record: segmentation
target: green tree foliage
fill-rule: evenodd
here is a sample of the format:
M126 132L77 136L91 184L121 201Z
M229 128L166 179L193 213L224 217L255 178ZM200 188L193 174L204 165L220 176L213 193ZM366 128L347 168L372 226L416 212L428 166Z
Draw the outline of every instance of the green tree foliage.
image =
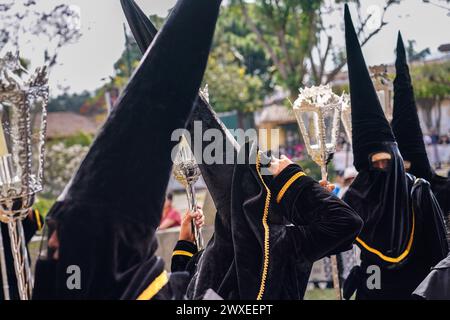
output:
M58 143L62 143L67 148L68 148L75 145L79 145L85 147L90 147L93 141L93 137L92 135L81 132L70 137L69 137L57 139L53 139L51 143L49 144L52 145Z
M65 93L55 98L50 99L48 106L48 111L51 112L68 111L78 113L80 112L80 108L84 103L84 102L90 98L90 94L87 90L79 94L71 94Z
M240 113L253 111L263 107L263 100L269 89L270 85L270 76L268 72L269 65L262 48L256 45L252 33L246 26L241 12L234 6L223 7L216 31L214 43L212 48L204 81L209 86L210 100L211 104L218 112L236 110Z
M450 61L446 61L442 63L427 63L419 65L413 67L411 72L412 74L415 93L419 108L423 110L425 117L425 122L428 129L430 131L434 130L439 133L441 128L442 102L450 97ZM436 108L436 113L435 122L433 123L432 111Z
M263 84L260 78L247 73L245 65L234 62L235 58L230 47L226 43L217 46L210 56L208 69L205 76L204 82L208 84L210 95L210 101L215 110L220 112L225 111L236 110L244 112L250 112L262 107L263 97L262 92Z
M302 168L307 175L313 178L318 181L322 180L321 175L321 168L312 160L311 160L308 155L304 160L298 161L298 163ZM328 180L333 182L336 176L334 168L332 163L331 162L328 166Z
M271 62L270 70L274 71L275 81L287 89L293 94L297 92L298 87L309 84L330 83L346 64L344 48L336 46L333 41L330 31L338 27L343 27L325 23L327 17L335 12L342 10L343 3L348 1L336 0L332 1L314 0L257 0L253 1L237 0L231 0L231 6L236 6L241 10L246 26L252 33L259 46L264 49L266 56ZM361 11L360 1L353 0L359 13L354 17L360 39L363 46L382 30L387 23L384 19L386 13L391 6L401 1L386 0L384 6L380 8L379 17L376 17L372 14L364 15ZM376 27L372 27L373 19L378 19ZM326 69L331 65L331 70Z

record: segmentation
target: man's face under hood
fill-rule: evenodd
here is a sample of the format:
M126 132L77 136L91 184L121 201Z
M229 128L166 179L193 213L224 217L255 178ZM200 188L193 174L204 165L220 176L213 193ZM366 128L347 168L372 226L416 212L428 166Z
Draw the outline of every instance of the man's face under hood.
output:
M378 264L391 266L390 259L383 259L378 255L369 252L368 248L373 249L394 260L402 254L407 246L413 222L409 202L408 180L405 172L403 160L400 154L396 143L386 142L373 147L368 159L369 167L360 172L343 199L364 219L364 227L358 239L358 243L363 249L363 254Z

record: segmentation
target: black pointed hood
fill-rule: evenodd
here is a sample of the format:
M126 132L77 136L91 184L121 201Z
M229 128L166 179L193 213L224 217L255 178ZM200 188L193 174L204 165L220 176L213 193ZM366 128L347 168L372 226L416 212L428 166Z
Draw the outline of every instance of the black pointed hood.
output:
M152 45L147 51L76 174L66 196L58 210L51 215L56 222L59 241L59 257L56 271L58 298L93 299L113 299L121 297L130 298L130 295L122 296L141 273L147 279L158 276L163 270L163 262L154 255L156 248L155 231L160 222L165 193L172 166L171 153L177 142L171 140L172 131L185 127L196 99L206 65L221 1L217 0L179 0ZM81 290L69 290L66 286L66 272L69 265L76 265L82 270Z
M410 173L416 176L430 181L433 173L427 155L419 120L417 108L414 96L414 92L407 62L406 53L403 40L399 31L397 44L396 77L394 83L394 105L392 127L394 133L403 159L411 162L411 166Z
M229 200L229 190L231 187L231 177L234 169L233 165L226 165L226 151L233 152L236 156L238 147L234 139L203 96L199 95L195 105L191 119L187 127L191 134L192 139L197 135L202 134L209 129L217 129L222 132L223 139L224 155L223 164L215 163L206 165L199 161L199 165L204 179L213 198L216 208L222 208ZM122 5L129 25L142 53L144 53L152 42L157 31L151 21L141 10L134 0L121 0ZM201 144L197 144L193 140L192 142L195 155L202 155L204 149L210 142L203 140ZM196 126L199 130L195 132Z
M231 195L234 164L230 162L229 158L236 159L238 147L234 139L205 99L200 95L197 100L190 120L187 127L193 139L191 146L197 159L203 178L211 195L217 210L213 237L206 247L197 267L198 271L193 280L189 295L197 296L198 292L203 292L223 280L234 257L234 252L231 227ZM152 35L147 31L153 29L152 24L145 14L139 14L140 10L133 0L121 0L125 10L131 10L126 16L132 32L139 44L141 51L144 52L151 43ZM199 135L203 136L207 129L214 129L221 132L223 140L214 142L223 146L222 162L206 164L201 159L204 150L211 142L201 139L194 139ZM141 42L137 39L146 39L146 42ZM215 270L212 274L209 270Z
M345 13L347 56L349 73L352 115L352 125L354 164L359 173L344 197L344 201L350 205L360 216L364 222L364 227L356 241L362 250L361 259L382 266L393 268L398 267L409 260L412 249L408 246L413 229L414 222L410 212L410 182L405 173L403 162L389 124L384 114L368 71L352 21L348 7L346 4ZM392 157L385 169L378 169L373 166L369 158L372 154L381 152L389 153Z
M396 142L390 126L385 116L380 103L371 79L352 20L347 3L345 6L345 31L347 55L347 59L350 87L352 115L352 131L353 141L354 163L355 167L359 171L364 168L367 168L369 163L368 158L372 152L377 151L379 145L386 142Z
M133 0L121 0L121 5L133 35L142 53L145 53L150 43L152 42L158 31L139 7Z

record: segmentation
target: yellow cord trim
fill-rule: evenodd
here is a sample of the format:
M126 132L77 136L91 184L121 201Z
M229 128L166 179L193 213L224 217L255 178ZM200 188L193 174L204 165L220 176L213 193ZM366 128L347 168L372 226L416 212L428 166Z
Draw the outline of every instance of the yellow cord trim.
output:
M281 189L277 196L276 201L278 204L281 201L284 195L291 185L298 179L303 176L305 176L307 175L303 172L299 172L297 173L289 179Z
M265 286L267 277L269 262L269 226L267 222L268 215L271 196L271 192L270 190L264 181L260 172L260 154L258 151L256 165L256 169L260 179L266 190L267 194L265 201L264 212L262 222L264 229L264 256L263 269L261 279L260 289L256 299L261 301L265 290Z
M415 231L415 217L414 208L412 208L412 225L410 239L409 239L407 247L403 253L399 256L397 258L389 257L380 252L379 250L372 248L368 245L361 239L359 237L355 239L366 249L366 250L376 255L382 259L383 260L392 263L397 263L401 261L407 257L411 250L411 249L413 242Z
M168 282L168 276L166 271L163 271L138 297L137 300L151 300Z
M40 231L42 228L42 224L39 211L36 208L34 211L36 222L38 227L38 231Z
M195 254L192 253L184 250L175 250L172 255L173 256L179 255L191 257Z

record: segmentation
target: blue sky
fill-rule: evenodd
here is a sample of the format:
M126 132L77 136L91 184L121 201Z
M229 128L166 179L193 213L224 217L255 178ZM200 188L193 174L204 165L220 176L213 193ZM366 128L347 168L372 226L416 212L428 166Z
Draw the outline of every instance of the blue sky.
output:
M72 92L80 92L84 90L93 90L99 87L113 72L113 64L120 56L124 48L123 25L125 18L122 12L119 0L41 0L36 2L39 9L48 10L58 4L64 3L73 5L78 7L81 13L81 30L83 35L79 41L62 49L59 56L59 64L53 68L50 77L50 84L53 96L58 93L57 85L70 86ZM444 43L450 43L450 18L445 10L424 3L420 0L403 0L401 5L392 7L385 19L390 23L363 49L369 65L393 62L397 31L401 30L405 40L412 39L416 40L418 49L429 47L436 56L437 47ZM23 43L21 50L23 56L31 58L32 65L36 66L42 63L41 57L46 44L35 37ZM176 0L135 0L147 14L166 15L169 8L173 6ZM382 0L362 0L364 14L380 6L386 1ZM344 41L343 33L338 29L332 35L337 45L343 45ZM342 20L342 13L338 13L331 17L329 22L340 24Z

